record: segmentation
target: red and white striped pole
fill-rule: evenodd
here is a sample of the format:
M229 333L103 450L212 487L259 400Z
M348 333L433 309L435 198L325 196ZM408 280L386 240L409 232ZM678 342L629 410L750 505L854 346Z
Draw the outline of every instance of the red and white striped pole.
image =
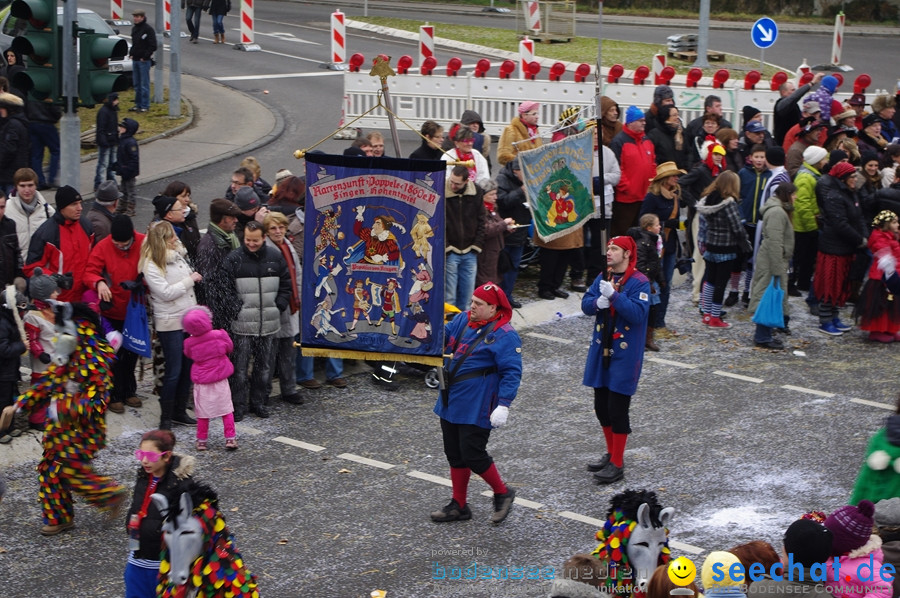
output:
M652 69L654 76L654 85L659 85L663 82L660 78L663 70L666 66L666 55L659 53L654 55L652 63Z
M346 41L345 16L339 9L331 14L331 60L334 65L343 65L346 58Z
M420 68L422 67L423 63L426 58L434 56L434 26L426 24L419 27L419 33L420 38L419 45L419 59L418 63Z
M540 8L539 1L528 1L530 2L525 2L526 20L527 29L534 31L535 35L541 31Z
M164 4L164 29L167 34L171 31L171 0L165 0L163 4Z
M241 0L241 26L240 30L241 36L241 44L254 44L254 15L253 0Z
M535 60L534 53L534 41L525 36L519 43L519 51L520 55L519 66L520 79L525 80L527 77L527 69L529 64Z
M836 16L833 40L831 64L836 65L840 64L841 60L842 47L844 26L845 22L845 14L841 12Z
M110 0L111 14L111 18L114 20L119 20L123 18L123 5L122 0Z

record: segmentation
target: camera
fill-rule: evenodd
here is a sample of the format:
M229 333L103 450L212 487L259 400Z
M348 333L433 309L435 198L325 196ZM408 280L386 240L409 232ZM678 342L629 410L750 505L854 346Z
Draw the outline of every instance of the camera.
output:
M69 273L60 274L56 274L52 275L57 285L60 289L67 290L72 289L74 282L73 275L70 271Z

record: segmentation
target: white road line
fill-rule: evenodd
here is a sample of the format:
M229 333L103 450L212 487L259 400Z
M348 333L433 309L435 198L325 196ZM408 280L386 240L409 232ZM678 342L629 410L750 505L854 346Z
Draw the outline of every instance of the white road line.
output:
M395 465L379 461L353 454L347 453L343 453L337 456L339 458L374 467L387 470L395 467Z
M592 525L598 528L602 528L605 523L604 521L569 511L562 511L558 513L558 515L565 518Z
M452 487L452 482L448 479L437 476L423 472L415 470L406 473L407 476L431 482L449 487Z
M521 498L517 496L514 501L515 505L537 510L545 507L545 505L541 503L536 502ZM489 490L479 493L483 496L491 498L495 495L493 492Z
M675 361L653 357L646 357L646 360L657 363L687 369L695 369L699 367L698 365L693 365Z
M214 77L213 79L220 82L227 81L264 80L269 79L301 78L333 76L342 74L341 72L329 71L321 72L297 73L258 75L234 76Z
M830 398L835 396L835 394L823 391L820 391L803 387L791 385L783 385L780 387L785 389L823 397Z
M273 439L274 441L279 442L300 448L314 452L320 452L326 450L326 448L321 446L316 445L300 441L285 437L280 437L280 436Z
M892 405L861 399L851 398L850 401L856 403L869 406L880 408L892 411L896 409L896 405Z
M235 425L242 434L252 436L257 436L263 434L262 430L245 425L241 423Z
M532 337L564 344L572 344L574 341L570 339L565 339L548 335L543 334L534 332L529 332L525 335Z
M748 382L759 384L765 381L763 379L755 378L718 370L713 372L713 374L731 378Z
M706 551L701 548L691 545L683 543L676 541L669 541L670 549L674 549L692 554L700 554Z

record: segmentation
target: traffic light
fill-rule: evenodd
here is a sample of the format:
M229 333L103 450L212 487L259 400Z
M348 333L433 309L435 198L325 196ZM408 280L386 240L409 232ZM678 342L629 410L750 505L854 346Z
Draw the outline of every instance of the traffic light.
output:
M38 100L57 101L61 95L61 35L57 21L57 0L15 0L10 7L10 17L27 21L27 27L22 35L15 38L10 46L15 52L28 58L28 69L14 75L11 85L29 93L34 98Z
M93 30L80 30L79 37L80 43L79 52L78 94L81 105L91 107L106 100L109 93L128 89L130 82L129 77L121 73L112 73L108 70L110 58L122 58L128 53L128 43L123 39L110 38L107 34L94 33Z

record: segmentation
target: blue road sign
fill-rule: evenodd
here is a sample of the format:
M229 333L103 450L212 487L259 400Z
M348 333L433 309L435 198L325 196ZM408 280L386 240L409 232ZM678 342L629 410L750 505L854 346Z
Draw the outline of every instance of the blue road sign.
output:
M757 48L764 49L770 47L775 43L778 33L778 29L775 21L768 17L764 17L757 20L754 24L751 31L751 37L752 41Z

